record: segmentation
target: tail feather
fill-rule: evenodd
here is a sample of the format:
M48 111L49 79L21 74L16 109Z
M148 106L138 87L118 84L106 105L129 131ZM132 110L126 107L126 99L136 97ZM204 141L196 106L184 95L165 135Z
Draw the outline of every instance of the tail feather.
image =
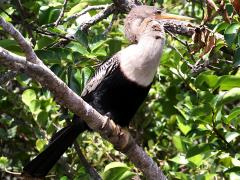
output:
M55 134L50 141L49 144L46 149L42 152L24 167L23 171L23 175L25 175L33 177L45 177L54 165L62 155L67 149L67 148L71 146L78 135L87 129L87 125L84 123L74 123L62 129Z

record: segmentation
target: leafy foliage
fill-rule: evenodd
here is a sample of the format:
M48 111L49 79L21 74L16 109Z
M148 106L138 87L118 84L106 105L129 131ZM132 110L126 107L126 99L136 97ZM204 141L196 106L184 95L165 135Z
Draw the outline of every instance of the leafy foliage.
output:
M239 128L240 120L240 74L239 70L240 58L240 37L239 33L240 25L237 5L228 1L222 1L225 9L216 1L211 1L225 13L214 13L214 8L199 1L188 1L184 4L180 1L169 0L171 1L158 1L155 5L164 7L167 12L184 14L195 18L196 23L204 22L210 29L223 35L225 40L218 39L214 43L207 38L202 42L207 44L208 50L202 46L195 51L199 43L182 36L176 37L189 44L186 46L171 36L167 34L167 42L158 72L154 83L147 99L132 123L133 131L138 132L136 137L148 153L159 165L170 178L181 179L240 179L240 132ZM95 15L98 11L94 10L76 20L71 20L56 26L46 26L56 21L61 11L63 0L43 1L21 0L24 13L19 10L19 6L15 1L0 4L1 8L0 15L13 24L33 45L38 57L48 65L54 73L66 82L71 89L80 94L86 82L92 74L97 65L124 47L128 45L127 41L123 36L123 15L120 15L107 36L103 35L111 20L111 16L91 27L88 33L77 29L84 18ZM8 176L8 171L20 172L25 164L42 150L55 132L66 124L65 120L71 118L72 114L56 104L50 92L23 74L19 74L15 79L1 85L0 90L0 173L2 178ZM77 139L88 161L102 174L103 179L130 179L135 175L139 173L125 157L113 148L111 144L103 140L95 133L84 133ZM77 157L74 149L69 149L51 172L58 179L71 179L70 175L77 179L89 179L88 174ZM73 0L68 2L63 19L83 10L88 5L97 5L111 3L111 0L89 0L81 1ZM1 30L0 46L20 55L23 55L21 49L14 40ZM69 33L75 33L75 39L64 45L62 37ZM203 70L195 73L186 62L199 67ZM0 73L8 72L5 68L0 67ZM153 5L153 1L149 0L146 4ZM205 14L205 18L201 17Z

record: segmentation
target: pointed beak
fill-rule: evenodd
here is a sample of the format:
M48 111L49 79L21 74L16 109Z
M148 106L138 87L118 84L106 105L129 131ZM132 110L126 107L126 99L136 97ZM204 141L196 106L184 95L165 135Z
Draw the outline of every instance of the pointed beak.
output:
M156 20L169 19L179 20L186 21L194 20L195 19L190 17L184 16L171 14L163 12L161 14L157 15L154 16L154 17Z

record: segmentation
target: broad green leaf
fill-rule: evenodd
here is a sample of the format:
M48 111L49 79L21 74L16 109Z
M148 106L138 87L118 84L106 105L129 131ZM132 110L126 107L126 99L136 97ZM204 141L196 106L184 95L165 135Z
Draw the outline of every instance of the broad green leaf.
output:
M240 134L236 132L228 132L225 136L226 141L229 142L230 142L237 138Z
M90 44L89 45L90 48L92 52L96 51L97 49L102 48L106 46L107 40L101 37L99 37L99 39L94 40L97 41Z
M177 116L177 118L178 126L182 133L185 135L192 129L190 125L185 124L182 118L180 117L182 116Z
M41 104L39 100L32 100L28 106L30 110L33 114L38 114L41 110Z
M231 174L230 172L229 179L230 180L239 180L240 178L240 173L238 172L232 172Z
M211 180L216 179L217 175L217 173L215 174L204 173L196 176L196 180Z
M68 177L67 176L63 176L59 179L62 180L68 180Z
M192 110L191 115L194 116L207 116L211 114L212 112L212 110L210 104L206 103L202 104L199 105L199 106L192 108Z
M215 87L217 83L219 78L215 75L209 74L212 72L204 72L199 75L198 76L195 81L195 85L199 88L204 89L209 87L211 88Z
M229 25L226 29L224 33L224 36L226 41L229 46L232 46L232 44L235 40L237 36L240 26L240 24L234 23L233 23Z
M186 146L184 141L183 141L181 136L180 135L177 135L173 136L173 142L178 151L183 152L187 151L186 150Z
M71 50L79 53L86 56L87 55L89 55L89 53L86 47L85 47L79 43L75 42L70 42L72 43L69 43L66 47L70 48Z
M9 162L8 158L3 156L1 156L0 159L0 169L5 169L7 166Z
M43 139L38 139L36 142L36 148L40 153L42 151L47 143L47 141Z
M211 146L208 144L200 144L202 145L194 146L194 147L189 149L186 155L187 158L190 158L200 154L203 154L212 150Z
M234 66L237 67L240 65L240 48L237 48L234 53ZM239 42L240 40L240 33L239 35Z
M178 164L182 164L185 165L189 163L189 162L184 155L181 155L179 154L173 158L169 159L169 160L174 162Z
M135 174L131 172L129 167L126 164L118 162L113 162L111 163L106 166L102 175L103 180L131 180L132 177L136 175Z
M232 102L236 100L239 100L240 98L240 88L234 88L226 92L222 93L221 97L222 95L222 97L220 100L219 98L218 105L226 104Z
M39 38L37 42L37 44L35 48L36 49L40 50L41 49L45 48L49 45L54 42L55 39L53 38L48 37L44 36L44 37Z
M240 172L240 166L236 166L231 168L230 168L225 171L224 173L238 172Z
M232 164L235 166L239 166L240 168L240 160L239 160L235 158L230 159L232 160Z
M232 120L240 115L240 107L236 107L236 109L235 107L227 117L226 119L226 123L230 123Z
M55 64L61 64L61 59L59 59L56 53L56 52L49 50L37 50L36 53L38 57L46 63Z
M75 33L75 37L84 47L88 48L88 38L86 33L80 30L79 30Z
M193 178L189 177L191 176L185 173L180 172L176 172L174 175L174 179L175 178L183 180L190 180Z
M8 134L8 138L14 138L17 134L17 130L18 126L15 126L7 130Z
M91 54L93 54L98 57L103 56L103 57L107 56L107 53L105 49L104 48L100 48L96 50Z
M240 76L227 75L219 77L218 81L215 86L214 89L215 87L215 89L219 87L221 91L222 90L229 90L235 87L240 87Z
M226 29L228 25L226 22L222 22L220 23L215 26L213 31L216 32L220 32Z
M195 166L200 167L198 166L202 165L203 161L203 155L202 154L198 154L198 155L193 156L189 158L187 158L189 162L193 163Z
M10 47L18 45L16 44L18 43L14 40L7 39L4 39L0 40L0 47L6 48Z
M45 128L46 124L47 126L48 118L48 113L46 111L42 111L38 114L37 119L37 120L41 126L41 127Z
M39 18L38 18L40 25L52 23L57 19L60 13L60 9L56 9L55 7L43 6L40 9Z
M28 106L32 105L31 104L31 101L36 100L36 96L35 91L31 89L28 89L24 91L22 95L22 101Z
M84 7L88 5L87 2L83 2L79 1L79 3L72 7L66 14L67 17L71 16L76 13L81 11Z

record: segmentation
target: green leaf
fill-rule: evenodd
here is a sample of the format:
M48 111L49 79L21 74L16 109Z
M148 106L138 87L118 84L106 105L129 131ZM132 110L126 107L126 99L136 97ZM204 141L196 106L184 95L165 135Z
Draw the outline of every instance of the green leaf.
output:
M232 172L231 174L230 172L229 179L230 180L239 180L240 178L240 173L238 172L239 173Z
M37 122L38 121L42 128L46 127L48 120L48 113L46 111L42 111L38 114L37 118Z
M240 76L226 75L225 76L221 76L218 80L218 81L215 86L214 89L218 88L219 86L220 90L229 90L235 87L240 87Z
M239 100L240 98L240 88L234 88L226 92L224 92L221 96L221 97L218 101L217 106L225 104L232 102L236 100Z
M240 65L240 48L239 49L238 47L234 53L234 66L237 67ZM240 40L240 34L239 36L239 42ZM240 42L239 45L240 46Z
M15 126L7 130L8 134L8 138L14 138L16 136L17 132L17 130L18 126Z
M211 146L208 144L200 144L202 145L194 146L194 147L189 149L186 155L187 158L190 158L200 154L203 154L212 150Z
M236 132L227 132L227 134L225 136L226 141L229 142L230 142L237 138L240 134Z
M224 173L238 172L240 172L240 167L239 166L235 166L235 167L230 168L225 171Z
M36 142L36 148L40 153L42 151L47 143L47 141L43 139L38 139Z
M222 22L220 23L215 26L213 31L216 32L220 32L226 29L229 24L225 22Z
M42 60L47 63L61 63L57 56L56 57L56 53L54 51L46 50L37 50L36 53L38 57Z
M38 20L39 20L40 25L52 23L57 19L60 13L60 9L56 9L55 7L43 6L40 9L39 16Z
M198 154L198 155L193 156L189 158L188 157L189 162L193 163L195 166L200 167L198 166L202 165L203 161L203 155L202 154Z
M50 37L52 38L48 37L44 36L44 37L39 38L37 42L37 45L35 49L39 49L38 50L42 49L46 47L52 43L54 42L54 38Z
M135 176L135 174L131 172L129 167L126 164L118 162L113 162L109 164L105 167L103 174L102 173L103 180L131 180L131 178Z
M173 136L173 142L178 151L183 152L187 151L186 150L186 145L184 141L183 141L181 136L180 135L177 135Z
M233 109L229 115L228 115L226 119L226 123L229 124L233 119L238 117L240 114L240 107L237 107Z
M88 48L88 40L87 33L84 32L80 30L79 30L75 33L75 37L84 47Z
M226 29L224 35L226 41L228 45L228 46L232 46L232 44L235 40L237 36L239 28L240 28L240 24L234 23L230 24Z
M28 106L30 110L33 114L38 114L41 110L41 104L39 100L32 100Z
M182 164L185 165L189 163L189 162L184 155L181 155L179 154L173 158L169 159L169 160L174 162L178 164Z
M76 13L81 11L84 7L88 5L88 3L86 2L80 2L82 1L78 2L75 6L71 7L71 9L67 12L66 16L67 14L67 17L71 16Z
M89 53L86 47L85 47L79 43L75 42L73 42L69 43L66 47L71 49L71 50L79 53L86 56L87 55L89 55Z
M35 91L31 89L28 89L24 91L22 95L22 101L28 106L32 105L31 104L31 101L36 100L36 96Z
M1 156L0 159L0 169L5 169L8 165L9 161L7 157Z
M180 117L182 116L177 116L177 118L178 126L182 133L185 135L192 129L190 125L185 124L183 118Z
M216 179L217 175L218 174L214 174L204 173L196 176L196 180L211 180Z

